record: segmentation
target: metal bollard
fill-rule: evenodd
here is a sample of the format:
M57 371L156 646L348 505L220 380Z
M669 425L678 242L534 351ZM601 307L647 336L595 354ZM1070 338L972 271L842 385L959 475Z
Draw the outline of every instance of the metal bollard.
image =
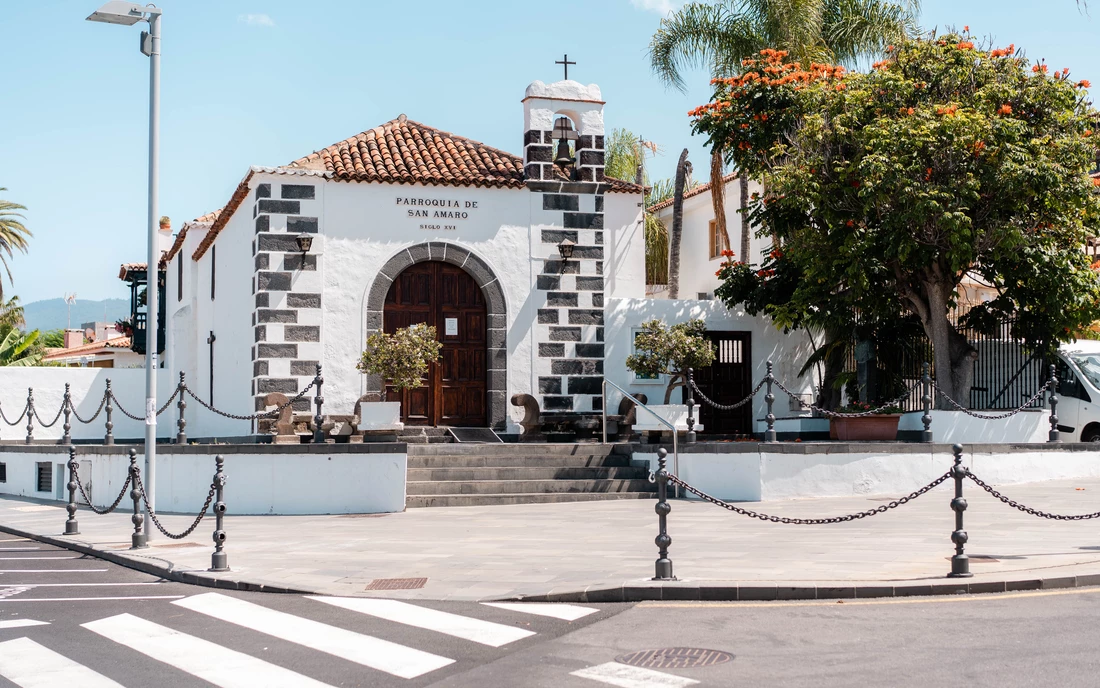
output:
M113 410L112 402L113 396L111 385L111 381L108 377L106 381L106 400L105 404L106 418L106 434L104 440L104 445L114 445L112 414Z
M685 439L687 443L695 443L698 438L694 429L695 425L694 412L695 403L693 395L693 369L689 367L686 371L685 381L686 395L686 404L688 409L687 426L688 430Z
M63 412L64 416L63 433L61 444L69 444L71 441L71 425L70 421L71 405L71 401L70 384L66 382L63 403Z
M79 534L79 529L78 522L76 518L77 505L75 496L78 485L76 481L78 480L78 465L76 457L76 447L70 445L69 450L69 459L68 463L69 477L67 486L69 494L69 502L66 507L68 514L68 518L65 524L65 535L75 535Z
M658 487L658 501L654 508L659 517L659 534L654 540L659 549L659 556L655 563L655 575L653 580L675 580L672 563L668 556L668 549L671 543L671 538L667 533L667 517L671 510L671 507L667 500L667 491L668 473L666 468L667 460L667 450L661 447L658 451L658 469L656 476Z
M176 439L176 445L182 445L186 444L186 434L185 429L186 425L185 414L185 410L187 405L185 399L185 390L186 386L185 379L185 373L180 370L179 377L179 384L178 388L179 398L177 402L178 416L177 425L178 429Z
M955 444L952 449L954 454L954 464L950 470L955 482L955 496L951 503L951 507L955 514L955 529L950 538L955 544L956 553L951 559L951 571L947 577L969 577L973 575L969 569L969 558L964 551L969 536L964 529L963 514L967 507L967 503L963 496L963 481L967 474L967 470L961 465L963 448L962 444Z
M765 399L767 407L767 413L765 418L767 423L767 428L764 435L764 442L776 442L775 419L773 411L774 396L772 388L774 379L773 368L773 361L767 361L766 386L766 394Z
M922 396L921 398L923 410L922 421L924 428L921 435L921 442L926 443L933 443L933 433L931 429L932 418L931 414L932 392L932 382L930 372L930 364L926 361L922 366Z
M1048 439L1048 443L1061 443L1058 427L1057 405L1059 400L1057 394L1058 379L1056 373L1056 365L1050 364L1050 395L1049 400L1051 412L1050 419L1050 429Z
M224 472L224 458L219 454L216 458L216 472L214 478L214 484L216 493L214 506L215 522L215 529L213 535L213 540L215 544L215 550L212 554L210 571L217 572L228 571L227 555L223 550L226 537L223 520L226 508L223 498L226 479Z
M324 432L322 428L323 417L322 410L324 399L322 395L322 387L323 383L322 370L322 366L318 363L315 379L315 399L316 411L314 419L314 424L313 443L324 443Z
M27 413L27 434L25 440L25 444L31 444L33 440L33 421L34 413L33 392L33 388L28 388L28 396L26 409Z
M129 451L130 464L129 471L131 479L131 490L130 495L133 502L133 510L132 521L134 525L134 532L132 536L132 545L130 549L138 549L147 548L147 534L143 532L144 515L140 511L140 504L141 498L138 484L140 477L140 469L137 463L137 451L132 447Z

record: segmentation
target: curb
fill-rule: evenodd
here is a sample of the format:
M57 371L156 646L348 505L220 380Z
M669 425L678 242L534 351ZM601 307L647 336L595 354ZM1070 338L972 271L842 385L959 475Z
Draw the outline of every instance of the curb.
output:
M37 534L0 524L0 532L25 538L94 557L128 568L176 582L219 589L258 592L294 594L314 594L315 591L303 590L240 579L230 579L201 575L191 570L176 570L172 564L162 564L143 557L134 557L76 542L64 538Z
M954 581L892 585L879 583L864 585L785 585L780 583L740 585L733 582L653 581L629 581L617 587L592 586L583 590L562 590L540 595L521 595L507 598L508 601L582 603L660 601L789 601L855 599L976 594L1076 588L1100 586L1100 574L1042 578L1026 578L1004 581Z

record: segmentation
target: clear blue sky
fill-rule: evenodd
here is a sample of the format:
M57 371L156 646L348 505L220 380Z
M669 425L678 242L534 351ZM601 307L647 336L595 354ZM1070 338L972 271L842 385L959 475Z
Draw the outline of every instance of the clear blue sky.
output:
M662 145L665 152L650 164L655 177L670 176L679 149L688 145L697 169L707 169L701 140L691 138L686 110L707 100L707 75L698 73L688 94L667 90L651 76L646 57L647 42L673 0L441 1L164 0L161 209L178 229L183 221L222 206L250 165L278 165L401 115L519 154L522 132L521 98L528 82L561 78L555 62L564 52L579 63L569 71L574 79L602 86L608 127L626 127ZM145 221L148 61L138 51L138 27L110 26L83 21L101 0L4 3L0 13L5 104L0 110L0 186L7 187L4 198L27 205L27 224L35 233L28 254L13 258L14 286L4 290L27 302L74 292L87 299L127 296L116 275L120 262L145 261ZM1025 48L1028 54L1100 85L1100 2L1094 2L1093 17L1079 12L1073 0L924 0L922 23L927 28L969 24L974 33Z

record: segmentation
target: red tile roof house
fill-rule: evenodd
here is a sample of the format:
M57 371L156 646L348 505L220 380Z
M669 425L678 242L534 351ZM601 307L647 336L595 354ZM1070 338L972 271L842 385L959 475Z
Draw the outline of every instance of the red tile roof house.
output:
M317 364L323 364L326 413L349 413L361 395L384 392L381 381L360 374L355 366L369 334L423 321L435 325L444 345L442 363L433 369L426 386L401 398L403 422L414 425L490 427L500 432L518 432L522 411L508 404L513 393L533 394L544 411L598 416L606 349L605 314L611 302L645 298L641 187L604 176L604 106L598 86L565 81L530 84L523 99L522 155L516 155L401 117L278 167L252 167L220 210L186 223L164 255L167 341L164 368L185 373L192 389L225 410L242 414L263 408L267 392L296 393L311 382ZM188 425L192 435L246 435L257 430L244 422L201 416ZM571 160L558 165L555 124L563 118L571 131ZM572 256L563 262L558 247L573 241ZM616 376L622 383L632 378L619 361ZM310 237L309 250L302 250L299 237Z

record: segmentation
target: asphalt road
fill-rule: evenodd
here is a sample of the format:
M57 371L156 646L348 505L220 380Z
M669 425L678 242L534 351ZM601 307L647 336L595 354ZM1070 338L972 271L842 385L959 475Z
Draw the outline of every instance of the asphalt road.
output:
M220 591L168 582L91 558L0 533L0 687L44 688L183 687L438 686L442 688L484 688L488 686L672 688L691 686L1037 686L1096 686L1100 660L1100 588L982 596L790 603L644 603L636 605L533 605L500 607L466 602L407 602ZM699 648L729 653L728 661L701 668L633 667L614 661L633 652L674 647Z

